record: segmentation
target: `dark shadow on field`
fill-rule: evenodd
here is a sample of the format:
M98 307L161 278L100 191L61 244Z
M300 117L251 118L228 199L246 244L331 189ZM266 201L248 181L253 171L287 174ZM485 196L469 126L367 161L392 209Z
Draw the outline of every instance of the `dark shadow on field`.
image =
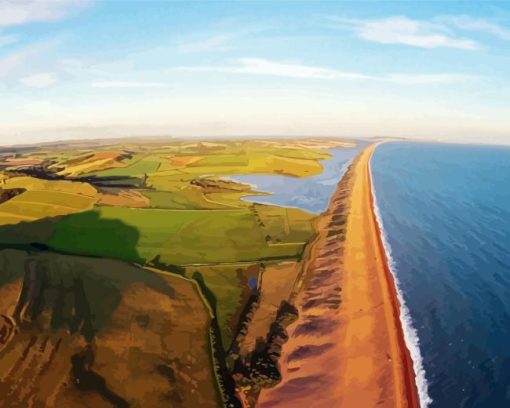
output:
M93 360L94 362L94 353L91 347L88 347L80 353L73 355L71 359L72 365L72 375L73 381L79 390L87 392L95 391L105 400L117 408L129 408L129 403L109 389L104 378L92 370Z
M138 254L137 247L140 234L137 229L116 219L105 219L100 217L98 212L92 210L84 212L55 217L50 217L30 222L21 222L17 224L0 226L0 248L33 249L48 249L54 252L99 257L105 257L140 263L146 261Z
M31 346L44 347L50 341L56 345L54 350L58 350L62 341L71 342L66 345L77 352L71 356L71 377L72 383L80 390L88 393L94 392L116 407L128 407L128 403L109 387L109 378L101 376L94 366L94 357L97 350L108 350L108 345L103 342L98 334L102 329L129 330L130 321L149 323L151 316L144 314L144 310L130 300L130 293L143 293L147 289L167 296L171 299L176 299L176 294L171 279L142 268L116 260L59 254L41 248L28 250L6 249L0 250L0 290L6 284L17 281L22 285L14 285L12 290L21 287L18 296L11 296L13 302L5 305L8 309L0 310L0 314L9 314L18 330L26 335L13 337L13 341L29 350ZM56 351L51 353L51 362L55 357L64 370L68 356L61 357ZM71 335L80 335L84 341L71 337L63 341L63 329ZM119 306L124 311L134 309L131 315L119 314ZM33 379L33 384L37 384L40 378L38 373ZM20 358L24 359L29 352L25 351ZM13 313L8 312L11 306L15 306Z
M24 175L37 178L44 180L63 180L81 182L86 182L99 187L114 187L131 188L136 187L138 188L144 186L146 181L146 176L142 177L130 176L106 176L70 177L62 175L48 169L47 166L40 165L24 168L20 168L8 173L15 175Z
M139 268L109 258L135 262L143 262L136 249L139 237L139 230L114 219L102 219L95 210L63 216L47 218L30 222L21 222L17 224L0 226L0 286L19 279L23 280L22 288L13 317L20 323L37 320L43 313L49 313L50 320L43 324L52 330L67 326L71 333L80 332L87 341L91 341L95 334L109 319L111 315L120 303L122 290L133 283L142 282L156 290L173 296L173 290L160 276ZM89 255L84 257L78 255Z
M145 186L146 177L124 176L106 176L102 177L96 176L88 176L90 177L66 178L69 180L89 183L95 186L102 187L132 188L140 188Z
M153 259L148 262L147 263L148 266L151 266L160 270L168 272L184 277L186 277L186 268L182 266L172 264L164 263L160 262L161 255L157 254Z
M176 294L169 281L162 276L141 268L116 260L57 254L49 250L25 250L5 249L0 251L0 286L19 279L23 282L13 317L22 327L38 321L39 326L53 331L65 327L72 333L80 333L89 343L94 338L95 334L111 320L111 316L121 302L124 290L135 284L140 284L174 299Z
M53 233L55 223L62 217L51 217L29 222L21 222L17 224L0 225L0 248L21 247L27 247L31 244L45 244L50 238Z
M61 219L55 229L55 231L48 243L50 247L58 251L69 253L92 256L101 256L135 262L141 263L145 261L138 253L137 249L137 245L140 235L139 231L135 228L126 224L119 220L115 219L105 219L100 217L98 212L94 211L86 211L88 212L77 213L66 216Z
M121 334L129 333L130 327L140 327L151 337L153 329L157 334L162 320L149 314L140 299L150 303L152 293L164 294L172 305L193 305L200 298L183 298L181 289L182 279L144 269L130 263L110 258L115 257L131 261L140 260L136 247L139 239L139 231L117 220L100 218L98 212L91 211L71 215L0 227L0 290L6 284L17 282L11 287L17 292L8 307L0 312L9 314L22 335L14 338L15 344L23 349L27 344L35 350L49 339L63 351L53 354L55 362L70 370L69 386L89 394L94 393L115 407L127 407L129 402L115 380L103 369L105 363L114 365L122 362L123 355L112 353L112 349L123 351L122 337L116 342L105 340L106 335L118 329ZM188 324L176 324L164 328L180 342ZM223 362L220 362L219 372L224 376L229 398L234 399L234 385L226 373ZM193 315L183 314L168 316L179 323L193 319ZM203 327L210 339L215 338L209 331L220 332L214 318L213 328ZM177 266L170 266L174 273L184 275L183 269ZM40 375L30 379L32 385L39 385ZM181 393L184 385L171 385ZM64 346L68 352L72 348L74 355L64 355ZM135 349L128 341L125 348ZM90 250L95 256L85 256ZM174 363L180 366L181 362L176 358ZM113 357L104 357L108 351ZM93 365L96 357L99 364ZM221 346L221 336L217 343Z

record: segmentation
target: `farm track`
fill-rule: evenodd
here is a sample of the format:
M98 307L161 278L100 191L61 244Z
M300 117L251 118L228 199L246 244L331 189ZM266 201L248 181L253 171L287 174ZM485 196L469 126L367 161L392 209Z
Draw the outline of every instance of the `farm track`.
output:
M66 205L41 202L29 201L22 200L20 199L21 200L16 200L16 203L32 205L37 206L41 206L46 207L44 206L55 208L60 208L72 210L76 210L78 211L83 210L88 208L92 208L92 206L82 207L78 207L66 206Z

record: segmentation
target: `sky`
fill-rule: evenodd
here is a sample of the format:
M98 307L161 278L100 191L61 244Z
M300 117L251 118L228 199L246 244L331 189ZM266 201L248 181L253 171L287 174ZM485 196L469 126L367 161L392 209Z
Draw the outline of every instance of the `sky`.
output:
M0 0L0 145L74 138L153 135L217 137L222 136L327 136L352 137L389 136L459 142L510 143L510 2L368 1L228 1Z

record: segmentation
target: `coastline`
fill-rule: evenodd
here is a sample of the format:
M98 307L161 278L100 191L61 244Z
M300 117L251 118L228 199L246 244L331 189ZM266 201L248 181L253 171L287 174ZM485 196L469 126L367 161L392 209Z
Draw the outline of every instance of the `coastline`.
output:
M416 381L417 376L415 370L416 366L413 361L404 329L404 322L402 318L403 308L401 297L399 293L396 280L391 268L390 260L387 252L384 240L384 232L380 218L378 215L378 210L373 183L371 167L371 159L377 145L374 145L370 154L368 161L368 186L370 197L370 202L372 217L372 221L377 230L375 234L377 239L377 245L382 261L383 269L393 309L393 315L397 321L395 325L401 356L404 373L405 391L407 403L407 407L421 407L418 389Z
M299 319L288 328L289 341L283 345L281 360L282 382L275 387L262 392L259 401L260 407L289 407L312 406L317 408L378 406L396 408L420 408L412 358L408 348L400 318L401 309L396 286L389 264L377 218L370 171L370 160L376 145L370 145L357 156L338 185L327 210L317 224L317 236L308 249L309 257L303 264L303 280L296 286L301 288L296 295L295 304L299 312Z
M411 374L414 375L414 382L417 390L419 406L422 408L428 407L433 401L430 396L428 390L428 384L423 363L423 358L420 347L420 340L416 328L414 327L412 319L402 291L398 277L395 271L395 263L393 259L391 247L388 241L381 213L377 203L377 193L373 181L371 169L371 162L370 160L371 190L372 188L373 209L386 258L386 264L389 269L390 278L393 283L393 288L395 289L398 302L397 306L399 310L400 325L403 332L404 343L406 346L411 359L410 364L412 367Z

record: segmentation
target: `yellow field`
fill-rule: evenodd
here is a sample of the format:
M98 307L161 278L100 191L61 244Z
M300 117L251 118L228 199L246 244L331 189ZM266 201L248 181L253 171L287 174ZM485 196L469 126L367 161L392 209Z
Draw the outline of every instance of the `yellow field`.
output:
M96 198L72 193L68 193L53 191L28 191L0 205L0 215L6 217L3 221L7 223L14 223L11 221L32 220L41 219L41 218L58 216L91 209L97 200Z
M181 176L212 175L254 174L283 174L296 177L306 177L322 173L322 165L315 159L288 157L266 152L262 153L256 152L249 156L248 154L244 164L236 156L232 156L232 159L238 159L229 164L220 161L216 162L211 160L205 161L203 159L192 163L186 167L172 168L165 167L163 171L154 173L154 177L174 177Z
M37 321L30 316L14 339L11 348L0 361L0 373L16 370L15 376L0 384L0 392L9 407L45 403L56 406L102 406L98 394L79 392L69 380L81 384L82 371L105 379L109 392L126 400L126 406L237 406L218 399L229 400L237 355L247 358L271 329L283 300L289 300L306 244L314 234L315 215L299 209L245 201L242 197L267 194L229 176L257 174L308 177L322 173L323 161L333 157L328 148L352 146L349 142L325 139L290 140L281 139L204 141L192 140L112 140L91 143L73 142L10 152L2 157L16 159L0 169L0 244L6 248L22 248L37 259L24 268L25 253L20 254L18 264L0 261L0 305L2 314L17 307L24 282L23 273L35 266L39 282L28 282L41 291L40 302L43 307ZM93 338L92 347L81 351L79 333ZM18 278L5 297L9 269L15 270ZM6 330L0 315L0 334ZM19 311L36 309L22 304ZM11 360L21 356L22 366ZM89 365L89 355L94 363L93 371ZM73 373L77 357L80 365Z
M97 190L89 184L80 182L63 180L44 180L27 176L23 176L21 177L15 177L6 179L4 183L0 186L5 189L19 188L23 188L27 190L33 190L63 192L78 194L91 197L95 197L97 193Z
M103 158L105 159L94 160L96 161L87 162L68 167L58 173L60 175L67 175L65 176L75 177L79 175L115 167L120 167L123 165L111 158Z
M97 189L86 183L80 183L62 180L52 181L45 180L29 177L15 177L6 180L2 187L6 189L17 188L22 188L28 190L23 193L1 204L0 205L0 225L15 224L24 221L32 221L44 218L64 215L91 209L98 200Z

